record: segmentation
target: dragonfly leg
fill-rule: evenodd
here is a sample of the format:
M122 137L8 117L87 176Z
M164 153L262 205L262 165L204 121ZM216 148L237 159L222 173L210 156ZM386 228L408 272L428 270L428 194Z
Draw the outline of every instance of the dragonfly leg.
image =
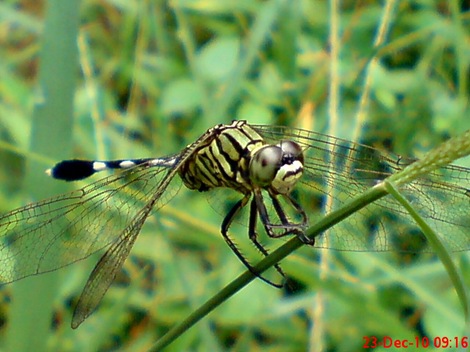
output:
M221 229L221 233L224 239L228 245L235 254L239 259L251 273L265 282L275 287L281 288L283 285L278 284L274 283L269 280L265 278L253 268L253 267L243 255L229 236L228 233L231 224L240 210L246 206L251 197L251 194L246 194L243 198L234 205L225 217L222 223ZM255 245L265 256L269 253L265 250L256 240ZM277 263L275 266L277 271L285 278L284 272L280 268ZM252 226L251 213L250 215L250 227ZM250 238L251 240L251 228L249 231ZM256 223L256 219L255 217L254 223Z
M276 195L268 192L277 215L281 221L282 225L275 225L271 223L266 207L264 203L262 194L260 189L254 189L254 198L256 201L256 205L262 221L268 235L273 238L278 238L294 234L304 243L310 245L314 245L314 240L307 237L301 229L307 225L307 217L301 206L289 195L284 195L285 197L294 208L302 217L302 222L298 224L291 223L288 219ZM283 229L284 231L280 233L274 233L273 228Z
M249 237L252 242L255 246L264 256L268 256L269 253L258 240L257 235L256 229L257 217L257 204L255 198L253 198L250 205L249 231ZM275 264L274 267L283 278L287 280L286 276L279 264ZM273 283L269 280L262 278L264 281L269 283L274 286L279 287L279 285Z
M291 195L285 194L284 197L301 216L303 221L298 226L303 228L307 226L308 219L306 213L300 205ZM271 198L276 212L281 220L283 225L292 226L292 225L288 220L283 209L276 196L268 192ZM298 228L294 228L292 232L305 244L313 246L315 242L315 240L305 236L304 232Z

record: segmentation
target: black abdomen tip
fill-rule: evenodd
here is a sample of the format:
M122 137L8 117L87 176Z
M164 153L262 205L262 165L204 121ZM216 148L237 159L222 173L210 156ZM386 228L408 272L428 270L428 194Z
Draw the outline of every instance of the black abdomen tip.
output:
M58 163L52 168L48 170L48 174L54 178L63 180L68 181L74 181L83 179L93 175L96 171L93 166L93 161L79 160L76 159L72 160L65 160Z

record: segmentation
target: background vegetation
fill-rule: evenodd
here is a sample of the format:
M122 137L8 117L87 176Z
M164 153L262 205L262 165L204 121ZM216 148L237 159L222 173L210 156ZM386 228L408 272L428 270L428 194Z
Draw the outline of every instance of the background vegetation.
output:
M40 197L30 189L39 188L48 195L55 183L41 174L32 180L27 174L33 161L45 169L59 159L75 157L98 159L161 156L178 152L212 125L242 118L254 123L289 125L356 140L404 155L417 157L451 135L458 134L469 128L470 58L470 15L468 1L281 1L149 1L89 0L78 3L51 1L48 12L52 17L70 24L71 31L79 20L77 46L64 46L63 61L39 70L38 54L48 52L45 42L68 42L68 31L45 32L46 2L13 0L0 3L0 177L0 208L3 213ZM173 344L167 350L255 350L278 351L324 350L353 351L361 349L367 336L413 339L417 337L463 337L465 321L456 296L441 264L432 256L406 257L393 253L365 253L322 251L304 247L285 262L283 268L299 282L298 291L288 294L256 280ZM70 330L71 312L97 256L58 271L1 287L1 350L28 350L27 341L35 341L35 349L66 351L145 350L158 338L244 270L218 233L222 217L213 210L203 195L182 189L174 200L148 221L124 268L97 311L77 330ZM41 88L46 78L76 84L73 115L65 109L49 115L49 138L42 142L54 156L35 147L32 116L40 120L40 106L48 97ZM72 77L57 74L58 65L79 62ZM470 283L468 253L454 255ZM73 121L73 129L59 127L64 119ZM470 167L468 158L460 164Z

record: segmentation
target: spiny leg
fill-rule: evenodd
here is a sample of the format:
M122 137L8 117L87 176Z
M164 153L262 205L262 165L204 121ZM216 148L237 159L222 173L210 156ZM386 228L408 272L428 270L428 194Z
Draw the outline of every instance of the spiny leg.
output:
M254 200L255 198L258 212L268 235L273 238L279 238L291 234L295 234L302 242L310 245L314 245L314 241L304 235L303 231L299 229L299 226L304 226L307 221L307 216L301 207L294 199L287 195L285 196L296 210L301 214L303 221L301 225L290 223L276 196L269 191L269 194L276 212L282 223L282 225L273 225L270 220L266 207L263 200L261 189L257 188L254 191ZM281 228L285 230L281 233L277 234L273 232L273 228Z
M292 233L292 229L287 229L287 225L283 224L283 225L277 227L285 229L285 231L280 234L275 234L272 229L276 227L270 221L269 217L268 212L264 203L262 194L261 189L257 188L254 191L254 199L256 202L256 207L266 231L269 237L276 238L282 237ZM283 219L288 222L287 218L279 203L279 207L282 215L278 214L278 215L284 223Z
M250 266L246 259L244 257L235 245L233 241L229 238L228 233L229 228L235 217L243 207L245 207L249 199L249 195L246 195L232 207L225 217L222 223L221 228L221 233L226 242L239 259L245 266L249 268Z
M257 235L256 229L257 217L257 207L256 200L253 198L250 205L249 231L249 237L252 242L255 246L264 256L268 256L269 253L258 240ZM278 263L274 265L275 268L282 277L287 280L287 278L285 274ZM282 287L282 285L276 284L265 278L260 275L256 275L261 278L266 282L276 287Z
M268 192L273 204L277 214L281 220L282 224L288 226L292 226L292 223L288 220L286 215L278 199L277 194L274 194L270 189ZM295 210L302 218L302 222L298 226L304 227L307 223L307 216L305 212L301 206L295 201L293 197L287 194L281 195L287 199L291 205Z
M276 195L269 191L269 195L271 199L276 212L280 219L283 225L288 227L293 225L289 221ZM301 215L302 219L302 223L298 224L302 227L306 226L307 222L307 216L305 212L301 206L295 200L292 196L286 194L282 196L284 196L289 202L296 211ZM294 229L293 234L294 232L303 243L314 246L315 240L305 236L304 232ZM286 233L282 233L279 235L275 235L275 237L282 237L293 232L288 232Z
M221 233L224 239L231 249L239 259L252 274L269 284L276 287L282 287L282 285L275 284L262 276L256 271L239 250L231 239L228 235L228 231L230 226L235 218L242 208L246 206L252 194L247 194L239 201L232 207L225 217L222 223L221 229ZM276 268L284 278L285 276L281 269L280 269L276 263ZM260 249L264 255L268 255L266 251L263 247ZM250 216L250 227L251 225L251 220L252 216ZM255 223L256 223L256 218L254 219Z
M271 193L269 193L271 199L275 210L277 214L281 221L282 225L287 227L291 224L290 223L279 201L275 195L271 195Z

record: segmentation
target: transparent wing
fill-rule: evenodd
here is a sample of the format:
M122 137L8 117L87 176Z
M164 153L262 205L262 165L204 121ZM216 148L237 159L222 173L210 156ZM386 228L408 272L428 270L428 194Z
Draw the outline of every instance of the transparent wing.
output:
M151 204L152 208L157 209L163 205L177 193L181 184L177 177L167 189L169 181L175 174L174 170L143 165L106 177L77 190L16 209L0 217L0 283L9 283L31 275L52 271L87 257L119 240L121 233L138 214L142 208Z
M305 160L305 172L298 190L301 203L309 216L310 223L323 216L328 194L333 199L332 210L337 209L381 180L410 164L414 160L404 158L363 145L321 134L293 128L254 125L254 129L269 141L278 141L282 139L292 139L304 148ZM422 233L404 209L390 196L386 196L354 214L336 226L325 235L318 237L316 241L316 247L355 251L430 251ZM449 166L437 170L405 186L401 189L408 199L453 251L470 250L470 169L456 166Z
M113 243L102 257L95 267L88 280L83 290L77 305L75 309L72 321L72 328L78 327L96 308L112 283L117 273L121 268L125 260L128 256L132 248L145 221L153 207L153 200L157 200L155 196L145 207L141 209L139 213L127 227L122 232L119 237L119 240Z

